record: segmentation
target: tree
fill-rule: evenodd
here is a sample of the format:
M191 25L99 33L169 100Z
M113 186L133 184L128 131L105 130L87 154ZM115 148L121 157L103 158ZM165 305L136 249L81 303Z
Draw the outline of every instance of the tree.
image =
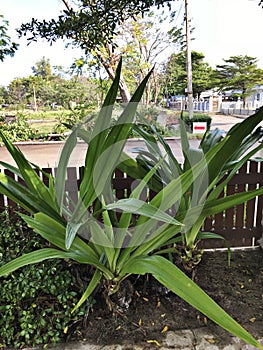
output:
M137 0L133 1L119 0L108 0L110 1L99 0L95 1L91 0L77 0L73 2L75 6L71 5L69 1L63 0L62 1L66 8L60 16L56 20L52 19L49 21L39 21L34 18L28 23L22 25L18 32L21 35L26 35L29 31L31 36L28 41L36 41L39 37L47 39L51 43L56 41L60 38L72 41L83 49L89 51L100 45L104 45L111 42L116 32L117 26L129 18L148 11L151 6L161 6L165 4L169 4L172 0Z
M123 24L119 26L119 33L114 37L115 46L108 44L93 51L84 59L81 62L77 61L76 65L80 64L88 63L90 68L97 67L97 72L101 66L104 67L109 76L113 79L115 75L115 67L121 56L125 58L123 66L123 70L125 78L125 83L130 91L134 92L136 88L141 82L147 74L151 68L155 65L155 69L148 82L143 101L147 106L150 100L156 102L159 91L159 76L158 71L159 65L158 61L161 54L166 50L177 44L181 45L184 37L182 30L173 28L173 31L168 31L162 23L167 20L167 16L151 12L143 17L138 15L135 19L126 20Z
M32 69L34 76L40 76L45 79L50 78L52 75L52 69L50 64L50 60L45 58L46 57L42 57L42 59L34 64L36 65L32 67Z
M147 12L152 5L161 6L165 4L169 5L170 1L164 0L137 0L133 1L119 0L111 0L109 1L99 0L95 2L92 0L78 0L74 2L74 7L67 0L62 0L66 8L58 18L47 21L39 21L33 18L31 22L23 24L18 31L20 36L26 35L30 32L29 42L35 41L39 38L43 38L47 40L51 43L59 39L64 39L68 40L74 45L83 49L86 54L93 51L106 70L110 78L114 80L117 63L119 60L119 55L115 55L116 44L113 39L118 32L118 26L130 17L135 18L138 14ZM122 99L126 103L130 98L129 91L123 78L121 78L119 86ZM102 49L107 52L110 58L110 62L106 60L102 53Z
M6 56L14 56L15 52L18 48L19 45L17 43L13 42L12 42L10 37L7 33L9 23L8 21L4 19L3 15L0 15L0 61L2 61L3 62Z
M19 105L20 107L24 107L29 104L35 108L47 106L51 107L54 104L58 104L64 107L68 108L71 103L75 102L79 104L85 103L83 104L90 106L98 105L98 102L103 96L98 95L101 91L99 82L95 79L82 77L80 78L76 76L66 79L61 76L62 67L56 67L58 74L53 73L49 60L43 57L40 61L36 62L32 69L34 74L24 78L16 78L10 83L7 89L0 89L0 103L10 103Z
M144 102L147 106L151 100L156 103L160 88L160 74L158 73L160 65L160 56L168 50L177 45L181 48L184 43L184 36L181 28L174 28L171 30L167 30L164 24L169 19L163 13L157 14L151 12L143 17L139 16L134 20L127 21L122 25L122 29L119 36L124 40L124 44L122 46L123 51L126 55L126 59L124 64L125 76L137 87L145 77L151 68L155 65L155 69L152 74L148 82L145 92Z
M172 54L169 58L164 70L165 93L169 95L184 95L187 87L186 59L186 53L187 52L183 51L177 54ZM202 61L205 56L201 53L192 51L191 55L192 57L192 69L193 91L199 100L201 92L208 90L214 86L214 82L212 78L213 74L213 70L208 63Z
M263 70L258 68L257 67L257 59L246 55L244 56L240 55L238 56L232 56L228 59L224 59L225 64L216 66L215 74L214 74L217 81L217 85L220 89L222 91L237 90L237 94L242 98L243 102L243 109L246 105L246 98L252 94L254 90L255 86L263 83Z

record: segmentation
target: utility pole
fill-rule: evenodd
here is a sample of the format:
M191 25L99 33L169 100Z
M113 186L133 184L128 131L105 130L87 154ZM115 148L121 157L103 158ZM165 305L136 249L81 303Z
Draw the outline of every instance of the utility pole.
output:
M186 31L186 60L187 80L187 88L188 104L188 108L189 118L192 119L193 115L193 98L192 77L192 67L191 50L190 45L191 47L190 36L190 26L189 7L188 0L185 0L185 11Z
M33 84L33 91L34 105L34 110L37 111L38 110L36 96L35 86Z

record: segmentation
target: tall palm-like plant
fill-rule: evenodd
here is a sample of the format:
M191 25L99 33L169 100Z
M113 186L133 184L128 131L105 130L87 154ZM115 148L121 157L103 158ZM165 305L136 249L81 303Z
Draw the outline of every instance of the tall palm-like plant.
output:
M20 214L27 223L53 246L23 255L1 267L0 277L26 265L54 258L71 259L81 264L91 265L96 268L93 277L75 309L89 297L99 283L103 282L106 298L110 307L113 307L110 296L118 290L122 281L132 274L151 274L160 282L228 331L259 348L263 348L256 340L177 267L158 253L165 243L180 233L185 225L183 215L180 220L173 217L169 208L182 199L182 194L194 184L194 176L200 176L207 161L212 161L217 155L213 152L208 153L206 159L202 159L191 168L172 181L149 203L140 200L140 196L146 185L152 178L165 159L160 159L144 177L131 193L130 198L125 201L116 201L111 187L112 173L119 162L129 163L131 159L125 159L122 149L131 129L137 105L142 95L148 76L142 83L120 116L116 125L110 129L112 109L117 94L121 68L120 63L116 78L108 94L91 135L80 126L73 129L63 149L58 166L56 178L49 176L49 185L45 185L21 152L1 133L3 141L16 162L17 167L6 166L25 182L26 186L2 173L0 175L0 191L26 209L31 215ZM88 142L83 178L80 185L77 203L72 203L65 195L65 186L66 170L70 155L77 141L77 136ZM256 190L246 195L250 199L263 191ZM137 213L137 220L134 222L133 213ZM116 214L115 208L122 211ZM90 211L91 204L96 203Z

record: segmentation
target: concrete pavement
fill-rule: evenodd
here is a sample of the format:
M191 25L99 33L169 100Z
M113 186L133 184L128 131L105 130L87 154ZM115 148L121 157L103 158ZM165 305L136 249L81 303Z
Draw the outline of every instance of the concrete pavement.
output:
M146 340L145 343L135 344L128 343L124 344L120 344L102 345L92 344L87 341L74 342L70 343L60 344L54 348L48 347L49 350L157 350L155 349L164 350L256 350L256 347L246 344L238 338L233 336L227 335L225 340L222 336L219 337L214 335L204 327L204 328L190 330L168 331L162 342L158 342L157 340L153 339ZM262 345L263 338L258 340ZM23 350L35 350L27 348Z

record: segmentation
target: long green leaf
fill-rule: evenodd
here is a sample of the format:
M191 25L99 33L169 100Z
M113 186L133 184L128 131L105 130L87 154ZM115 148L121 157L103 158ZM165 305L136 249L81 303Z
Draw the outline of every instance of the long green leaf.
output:
M135 113L139 102L142 96L151 73L151 71L144 79L133 95L130 101L122 113L117 122L112 128L103 145L102 150L101 158L97 160L94 169L96 176L94 176L93 180L95 184L95 188L97 193L101 192L104 188L105 184L108 183L109 178L109 174L111 174L116 167L118 163L125 144L130 132Z
M49 202L46 202L34 193L33 193L27 188L23 185L10 177L0 172L0 192L2 193L26 210L32 213L36 213L37 211L42 212L59 221L63 223L64 221L57 211L53 207L49 205Z
M39 263L40 262L48 259L59 258L71 258L72 254L70 252L66 252L59 250L51 248L45 248L29 253L25 254L11 261L0 267L0 277L10 273L24 266L31 264Z
M122 274L143 274L150 273L162 284L212 320L224 329L248 343L262 350L263 346L228 314L199 287L178 268L173 264L171 262L160 256L148 256L135 259L128 262L126 268L123 269Z
M172 181L161 191L151 200L150 204L157 208L165 211L170 208L174 205L181 200L182 196L189 188L193 182L196 176L200 176L206 169L206 164L211 158L217 155L214 153L210 153L207 157L196 164L190 169L177 178ZM155 225L154 220L150 220L142 216L138 219L133 236L130 243L131 246L137 246L142 243L144 239ZM216 147L219 149L223 146L219 143ZM178 218L176 219L180 222Z
M234 126L227 134L225 138L225 142L219 142L223 143L223 147L217 153L217 157L212 160L208 163L209 176L212 182L224 168L228 161L231 160L237 149L241 146L243 141L254 129L263 119L263 110L259 110L257 113L248 117L242 122ZM208 154L213 151L216 146L215 145L211 150L206 153Z
M71 312L72 313L74 313L87 299L98 285L99 284L102 277L101 271L97 269L93 275L91 280L88 285L88 286L83 294L81 298L75 306Z
M242 204L254 198L263 194L263 187L257 189L245 192L233 194L222 198L214 199L207 201L201 206L197 206L189 209L186 215L197 217L197 213L200 214L197 219L202 223L206 217L217 214L235 206ZM186 212L182 212L176 216L177 220L182 221L186 214Z
M78 221L80 217L85 214L85 210L102 192L107 187L109 187L111 179L112 173L118 163L127 138L129 134L136 110L138 104L141 98L150 75L151 71L137 89L123 112L118 120L116 126L115 124L103 142L101 141L99 146L100 152L91 153L92 163L86 163L84 178L80 187L80 192L81 202L77 205L72 217L72 221L74 222ZM88 167L92 167L89 170Z
M182 226L182 224L171 216L163 211L141 200L133 198L131 198L127 199L119 200L118 202L106 205L105 208L109 210L118 209L122 210L129 213L133 213L137 214L157 220L164 222Z
M211 185L208 190L210 193L208 197L208 200L214 199L218 197L223 190L224 188L235 175L237 172L241 167L246 162L257 152L261 149L263 148L263 144L260 144L260 145L249 152L241 159L234 164L236 165L232 165L232 169L228 175L227 173L225 180L220 182L214 189L213 187L217 184L214 181ZM222 176L219 176L216 182L219 182L220 179L221 181Z
M110 89L107 94L101 110L96 121L95 127L93 131L87 152L86 156L84 172L83 177L80 188L80 193L82 198L84 197L87 190L90 184L91 174L93 170L95 163L100 155L103 144L104 143L109 130L113 107L115 103L118 91L119 83L120 79L121 71L122 60L120 60L116 71L115 78L112 84Z
M241 193L230 195L224 198L219 198L214 200L210 200L205 203L203 213L207 216L213 215L221 212L232 207L243 203L263 194L263 187L257 189Z
M3 141L7 149L16 163L19 169L23 179L29 188L35 195L40 197L44 201L54 208L56 208L56 204L50 194L48 189L32 167L30 163L24 156L22 152L10 142L3 132L0 129L0 134Z
M77 143L77 129L73 129L71 133L67 139L63 147L60 157L56 173L55 182L55 192L60 214L62 214L63 202L65 194L65 186L67 171L67 169L71 154Z
M65 243L65 227L61 225L56 221L41 213L37 213L33 218L25 215L21 215L21 216L31 228L49 242L62 250L66 251ZM71 254L71 258L80 263L89 264L99 269L108 279L112 279L113 275L100 261L100 256L96 252L90 245L86 243L79 237L75 237L75 238L69 250L66 250Z
M116 238L115 239L115 246L120 248L119 249L115 249L114 262L113 261L115 268L119 257L119 255L129 227L132 219L132 213L128 212L123 212L119 221L118 230L118 234ZM153 177L157 170L164 161L165 157L162 157L150 170L144 177L142 180L132 192L130 195L130 198L140 199L139 198L142 192L145 187ZM131 246L130 248L126 248L122 255L122 260L129 256L131 252L133 249Z

